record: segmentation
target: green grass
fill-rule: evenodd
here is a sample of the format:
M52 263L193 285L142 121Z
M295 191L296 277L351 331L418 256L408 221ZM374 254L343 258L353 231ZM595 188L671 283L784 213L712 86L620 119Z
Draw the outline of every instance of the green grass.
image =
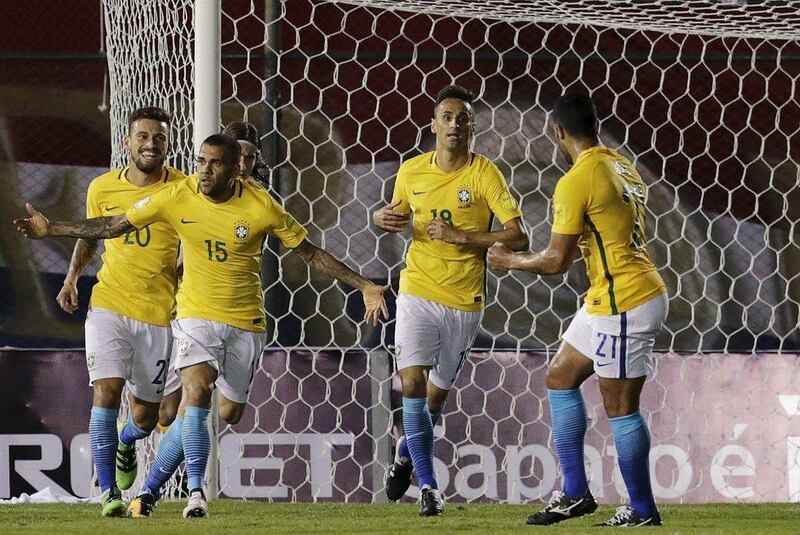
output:
M536 509L536 505L466 504L449 503L443 517L426 519L418 518L415 504L276 504L222 500L210 503L210 519L185 521L181 518L182 502L166 502L161 504L151 519L99 519L100 505L0 505L0 533L27 533L111 535L124 534L175 534L186 535L197 533L208 535L220 533L254 534L305 533L408 533L415 535L422 533L526 533L539 532L576 533L609 533L605 528L593 528L592 524L609 518L614 512L613 506L602 506L595 515L574 520L550 527L525 526L524 522L527 515ZM660 507L665 524L663 528L645 528L660 534L717 533L797 533L800 528L800 506L793 504L726 504L722 505L664 505Z

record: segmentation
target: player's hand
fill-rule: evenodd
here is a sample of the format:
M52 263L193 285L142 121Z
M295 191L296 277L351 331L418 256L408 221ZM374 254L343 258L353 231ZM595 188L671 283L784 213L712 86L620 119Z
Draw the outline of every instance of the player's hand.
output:
M78 291L75 283L65 280L61 289L56 298L56 300L61 308L67 313L71 314L78 309Z
M461 231L460 231L449 224L442 219L437 218L431 221L427 226L427 232L429 237L434 240L440 240L452 244L460 244Z
M385 321L389 319L388 309L384 299L384 293L390 289L389 285L382 286L374 284L371 284L361 291L365 306L365 312L364 319L369 325L376 326L380 324L381 315Z
M30 239L40 239L49 236L51 233L50 222L44 215L34 209L30 203L26 203L25 207L30 217L16 219L12 222L17 226L17 229Z
M402 232L410 220L411 216L410 212L405 213L394 210L399 206L402 201L398 200L395 202L387 205L379 209L373 213L373 222L381 229L388 232Z
M513 262L515 254L513 251L504 244L500 242L496 242L487 250L487 260L491 269L505 272L514 268Z

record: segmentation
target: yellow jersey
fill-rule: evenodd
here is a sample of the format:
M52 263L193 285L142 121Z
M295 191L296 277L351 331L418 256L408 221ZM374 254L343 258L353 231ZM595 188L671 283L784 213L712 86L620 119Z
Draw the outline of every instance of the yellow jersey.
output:
M98 283L93 287L90 302L92 308L104 308L141 322L168 327L175 302L178 243L177 233L169 225L158 223L125 234L117 238L105 240L105 251L102 257L103 264L97 275ZM148 197L185 179L185 175L176 169L164 166L163 179L144 187L138 187L127 180L127 168L112 170L94 179L88 189L86 203L86 218L91 218L120 215L141 199Z
M665 292L667 288L647 252L645 232L647 189L642 179L630 161L612 149L597 146L581 152L570 170L557 182L553 203L554 222L552 229L555 233L571 235L580 234L579 245L586 267L590 286L586 298L587 312L598 315L612 315L627 311Z
M177 294L177 318L200 318L227 324L247 331L262 332L266 329L266 320L260 275L262 252L268 234L275 236L288 248L294 248L302 242L308 233L265 189L252 180L236 180L233 197L223 203L214 203L200 193L198 175L191 175L184 181L139 202L126 212L127 221L139 228L158 222L165 223L176 229L183 249L184 261L183 279Z
M444 172L435 164L435 152L429 152L406 161L400 166L394 188L392 202L402 201L395 210L412 213L413 237L406 255L406 266L400 273L400 292L416 296L464 311L479 311L485 306L486 248L450 244L429 238L426 228L430 221L439 217L461 231L490 232L494 215L503 224L522 215L516 200L511 195L503 175L495 165L482 155L470 153L467 163L461 168L451 173Z

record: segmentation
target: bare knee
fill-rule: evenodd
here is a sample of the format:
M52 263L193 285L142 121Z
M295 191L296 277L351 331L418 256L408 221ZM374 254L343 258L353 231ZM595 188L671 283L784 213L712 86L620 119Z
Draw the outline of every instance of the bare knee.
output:
M93 405L99 407L116 409L120 408L122 392L125 382L123 378L107 378L95 380L92 384L93 392Z
M181 369L181 376L183 387L183 391L182 395L187 406L191 406L200 407L208 409L211 405L211 398L214 387L214 382L217 376L217 371L207 363L202 363Z
M180 389L175 392L163 398L159 408L158 422L161 427L165 428L170 426L174 421L177 415L181 397L181 391Z
M547 371L545 381L547 388L553 390L568 390L577 388L589 377L594 373L592 360L587 357L578 351L568 343L564 342L559 350L556 354Z
M136 426L143 431L149 432L154 429L159 420L159 405L154 403L140 401L131 403L131 418Z
M226 403L220 403L219 414L227 424L232 425L239 423L243 416L245 405L236 403L224 404Z
M429 383L427 386L427 397L428 399L427 404L430 412L441 412L445 404L449 391L438 388L435 384Z
M203 382L185 382L183 386L183 395L185 398L187 406L191 406L209 408L213 391L213 384L207 384Z
M403 396L411 398L423 398L427 397L427 385L426 368L419 366L412 366L412 367L401 369L399 373L402 383Z
M625 416L635 413L639 410L641 391L646 378L642 377L633 379L614 379L600 378L599 384L605 410L608 417L613 418Z

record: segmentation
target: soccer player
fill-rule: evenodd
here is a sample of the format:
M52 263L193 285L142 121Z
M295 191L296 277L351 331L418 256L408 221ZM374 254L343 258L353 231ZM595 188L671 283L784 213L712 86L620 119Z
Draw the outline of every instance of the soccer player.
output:
M159 426L167 431L159 446L158 454L147 475L140 493L129 505L128 509L131 516L137 518L150 517L160 496L162 487L172 476L184 460L180 436L183 423L182 417L176 420L182 393L180 377L179 373L170 373L166 385L159 413ZM241 148L239 179L255 178L260 182L267 183L269 175L269 170L261 158L259 147L261 138L257 128L249 122L232 122L221 131L237 140ZM223 410L220 415L230 426L238 423L243 413L241 411Z
M632 505L620 507L612 518L600 525L613 526L661 525L661 518L654 502L649 473L650 436L646 423L639 410L639 399L646 377L652 370L652 351L656 337L666 318L668 307L666 288L647 251L645 231L646 186L630 161L615 151L599 144L597 112L589 96L572 92L561 97L553 111L554 131L560 150L573 166L556 184L553 201L553 223L550 241L546 249L539 252L516 253L501 244L493 245L488 254L490 267L501 270L521 270L541 275L563 274L568 271L579 247L585 262L590 285L585 301L563 336L563 341L546 375L554 442L563 475L563 491L555 491L547 507L527 518L527 524L547 525L595 512L597 505L588 487L584 464L584 436L586 429L586 412L579 386L594 373L598 375L601 394L614 436L621 471Z
M99 484L103 492L102 516L124 516L127 512L119 489L129 489L136 477L136 456L135 441L148 435L157 423L159 406L167 375L172 337L169 326L175 298L176 280L177 233L165 223L155 223L113 239L106 239L102 267L97 276L98 282L93 288L85 328L87 364L93 392L93 403L89 425L90 443ZM170 113L160 108L142 108L131 113L128 119L128 134L123 141L130 158L127 167L112 170L94 179L87 190L86 212L89 218L122 214L136 202L169 187L185 178L181 172L164 164L169 144ZM67 274L57 300L62 309L71 314L78 308L77 281L97 250L97 238L82 238L77 241ZM126 379L130 390L130 418L118 434L117 418Z
M264 184L268 183L269 175L269 169L262 159L259 147L261 138L258 129L252 123L241 121L230 122L221 132L237 140L241 148L241 154L239 162L240 170L238 178L245 180L252 178ZM181 398L180 374L169 374L160 407L159 420L158 424L163 429L168 428L173 422L177 414ZM171 475L162 470L158 470L158 478L163 480L154 490L153 496L158 498L158 491ZM181 458L173 470L177 468L182 459ZM182 265L182 260L179 256L179 265ZM239 422L227 422L233 424Z
M387 475L386 490L389 499L398 500L406 493L414 471L420 485L420 516L435 516L443 513L444 505L433 470L434 426L440 416L446 399L475 339L485 304L486 249L499 240L515 250L527 250L528 242L518 205L511 195L501 171L485 157L469 150L474 128L473 94L463 87L452 85L441 90L436 98L430 130L436 135L436 150L410 159L400 166L391 203L376 211L372 217L376 225L387 232L401 232L413 219L413 236L400 277L395 340L396 363L403 387L403 424L405 435L398 441L395 460ZM504 228L492 232L492 220L496 216Z
M180 370L183 391L182 426L173 425L163 440L179 440L186 462L190 497L182 515L188 518L207 517L207 505L203 489L210 442L207 422L214 385L220 390L220 413L229 421L241 417L266 339L266 320L261 291L260 266L263 246L268 234L278 237L285 246L294 250L308 265L361 291L365 305L365 321L376 325L381 315L388 316L383 294L389 287L373 284L306 239L307 232L263 188L252 181L239 178L240 144L229 135L215 134L204 140L197 158L197 174L173 186L140 201L121 215L74 222L50 222L28 204L29 218L15 221L21 231L31 239L49 236L114 237L160 222L176 229L184 251L184 276L177 295L177 317L172 324L176 347L175 368Z

